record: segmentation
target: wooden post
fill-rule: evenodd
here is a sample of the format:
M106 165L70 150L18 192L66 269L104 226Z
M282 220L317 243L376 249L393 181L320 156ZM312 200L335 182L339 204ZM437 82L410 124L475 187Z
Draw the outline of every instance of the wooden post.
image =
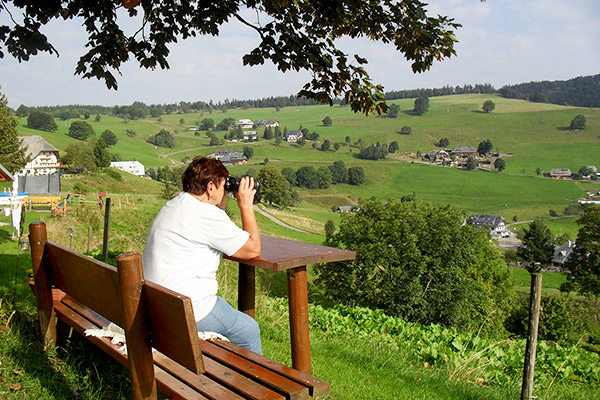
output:
M536 351L538 335L540 307L541 303L542 283L542 275L539 273L532 273L531 277L530 302L529 309L528 334L527 338L521 396L521 400L531 400L533 392L534 373L536 358Z
M36 222L29 225L29 237L31 248L32 264L35 284L34 291L36 298L38 314L38 318L40 326L42 339L45 346L50 345L55 347L57 338L55 312L53 306L53 300L51 288L51 278L46 268L45 246L47 239L46 225L42 222Z
M238 293L238 310L245 313L255 319L255 267L243 263L239 263Z
M124 329L127 343L129 367L134 399L157 399L152 351L152 347L146 321L146 317L142 300L142 290L144 282L142 266L142 257L140 253L123 253L117 259L118 266L119 284L124 316Z
M105 260L107 259L108 251L109 229L110 221L110 209L111 199L107 197L105 205L104 233L103 238L103 259Z
M305 349L310 349L309 324L307 280L307 271L306 266L302 266L287 270L288 278L289 311L290 317L290 332L292 347L291 349L292 363L293 368L310 375L311 373L311 361L310 350L305 352Z
M92 228L90 225L88 228L88 244L87 249L88 253L91 252L92 233Z

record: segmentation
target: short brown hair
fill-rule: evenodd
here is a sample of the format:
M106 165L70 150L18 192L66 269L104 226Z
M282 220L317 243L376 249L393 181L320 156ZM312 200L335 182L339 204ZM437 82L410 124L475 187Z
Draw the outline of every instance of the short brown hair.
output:
M208 184L211 182L218 186L221 180L228 177L229 175L228 171L221 161L205 157L195 157L186 169L182 176L183 191L195 194L200 195L206 192Z

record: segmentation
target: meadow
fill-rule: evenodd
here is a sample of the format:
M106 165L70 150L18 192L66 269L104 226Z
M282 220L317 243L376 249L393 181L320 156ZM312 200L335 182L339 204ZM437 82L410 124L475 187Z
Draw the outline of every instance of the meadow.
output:
M313 106L253 109L239 109L209 113L172 114L138 120L130 120L104 115L96 122L93 117L88 120L98 136L107 128L116 134L119 141L110 151L119 153L124 160L139 160L146 168L179 165L184 158L210 154L214 151L204 131L196 133L190 130L204 118L211 118L218 124L223 118L276 119L289 130L302 127L320 134L316 149L309 140L305 146L261 140L249 143L227 142L221 146L240 151L246 146L252 146L254 154L247 165L230 167L232 174L243 174L249 169L260 170L265 164L296 169L306 165L326 166L338 160L344 161L347 167L360 166L365 170L365 184L359 187L342 184L319 190L299 190L303 199L289 214L315 220L316 229L330 218L336 221L336 217L326 213L334 206L356 203L362 198L374 197L385 199L414 193L421 200L454 205L470 213L485 213L501 215L508 221L547 217L551 208L561 215L564 208L584 196L587 189L600 189L600 184L592 182L552 180L536 174L536 167L547 173L551 168L569 168L574 172L584 165L600 165L600 109L577 108L507 99L492 95L469 94L430 98L430 111L420 117L412 114L413 99L395 100L401 110L397 119L389 119L352 113L348 106ZM430 165L416 156L436 149L435 144L444 136L450 140L450 149L460 145L478 146L479 142L489 139L506 160L506 170L500 173L481 170L467 171ZM50 133L25 128L26 119L22 119L19 128L20 135L40 134L62 152L74 140L66 135L71 121L58 121L58 131ZM400 151L376 162L357 158L359 139L364 144L399 142ZM146 141L161 129L166 129L175 135L176 145L173 149L156 147ZM576 114L584 114L588 122L585 130L574 132L565 129ZM560 226L550 225L554 231L577 232L573 221L564 221ZM320 143L326 139L340 144L339 150L320 151ZM495 102L497 109L487 114L481 111L482 102L489 99ZM400 131L404 125L412 127L412 135L400 135ZM322 125L324 116L330 116L334 123L329 128ZM137 132L135 138L125 135L127 128ZM224 132L216 132L220 138Z

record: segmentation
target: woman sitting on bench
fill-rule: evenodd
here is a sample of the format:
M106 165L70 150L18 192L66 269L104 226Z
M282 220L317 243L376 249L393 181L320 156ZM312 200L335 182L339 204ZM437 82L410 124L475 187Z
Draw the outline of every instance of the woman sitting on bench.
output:
M207 331L219 333L234 343L262 355L259 326L253 318L235 309L217 294L218 286L216 274L223 253L241 259L249 259L259 256L261 250L260 235L253 209L253 202L256 191L253 178L245 177L241 179L236 197L242 220L242 229L235 225L224 211L227 198L225 181L229 173L221 161L197 156L189 165L182 176L183 192L165 204L154 219L149 232L143 254L143 262L145 278L191 298L198 331Z

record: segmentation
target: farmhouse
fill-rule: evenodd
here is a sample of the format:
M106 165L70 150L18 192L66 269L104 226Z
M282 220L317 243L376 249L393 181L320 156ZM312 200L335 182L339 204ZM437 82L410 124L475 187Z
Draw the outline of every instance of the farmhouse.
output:
M259 127L264 126L266 125L266 121L264 120L255 120L254 122L254 126Z
M30 161L25 166L19 173L19 175L25 175L29 174L34 175L45 175L57 173L63 162L58 161L59 155L58 149L52 145L39 135L34 135L30 136L22 136L18 137L21 141L20 147L25 149L26 155L30 157Z
M560 179L567 179L571 177L572 173L570 169L566 168L562 168L558 169L552 169L549 174L551 178Z
M450 160L450 155L448 151L444 149L440 149L442 150L434 150L428 153L427 156L432 162L442 162Z
M290 130L292 131L288 131L284 138L287 142L291 142L294 143L303 136L302 132L299 130Z
M111 162L110 165L112 167L120 170L140 177L145 176L145 166L138 161L119 161L117 162Z
M453 151L452 153L457 157L468 157L472 156L475 157L479 156L478 152L477 151L474 147L470 146L457 146Z
M558 267L563 268L565 264L572 252L576 244L574 241L569 240L562 245L555 248L554 254L552 260L552 264Z
M237 122L237 126L243 129L246 128L251 128L254 126L254 122L249 119L241 119Z
M226 165L235 165L247 163L247 159L244 154L240 152L236 152L230 149L218 149L213 153L208 155L207 157L212 158L219 160Z
M256 131L244 131L243 134L243 139L246 140L256 140L258 136Z
M490 234L495 235L500 235L506 231L505 219L500 216L484 214L473 214L467 219L467 223L475 227L486 227L490 230Z
M348 213L355 212L359 211L359 205L343 205L337 207L336 210L338 212Z
M265 126L270 127L276 127L280 125L279 121L274 119L271 119L266 122Z

